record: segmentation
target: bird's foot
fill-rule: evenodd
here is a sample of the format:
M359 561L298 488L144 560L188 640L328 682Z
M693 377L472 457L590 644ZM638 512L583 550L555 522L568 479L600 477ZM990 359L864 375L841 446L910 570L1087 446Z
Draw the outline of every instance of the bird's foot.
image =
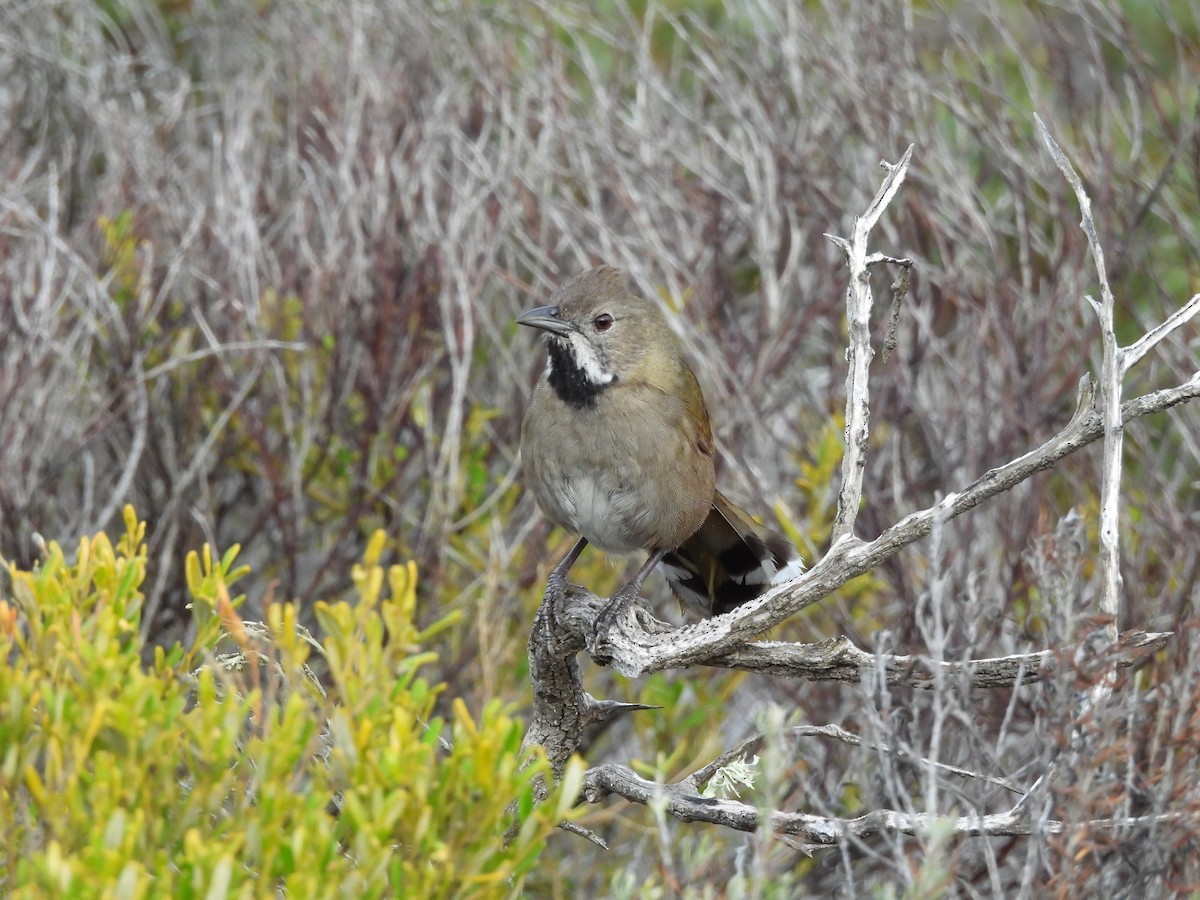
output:
M544 615L544 623L548 632L548 637L553 640L558 632L565 603L565 596L568 585L567 576L571 567L588 543L586 538L580 538L569 552L550 574L539 615Z
M559 631L566 600L567 581L565 575L555 570L548 579L539 615L543 620L547 641L557 644Z
M609 599L606 605L602 608L595 621L595 629L587 643L588 652L599 665L606 665L611 659L609 635L618 618L629 608L640 595L640 585L632 582L623 587Z

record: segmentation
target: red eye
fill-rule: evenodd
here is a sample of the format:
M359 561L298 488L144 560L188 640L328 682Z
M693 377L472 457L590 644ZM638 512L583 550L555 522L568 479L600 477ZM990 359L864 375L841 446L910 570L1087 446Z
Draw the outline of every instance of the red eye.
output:
M593 324L596 330L601 332L606 331L613 325L614 321L613 317L607 313L603 313L594 317Z

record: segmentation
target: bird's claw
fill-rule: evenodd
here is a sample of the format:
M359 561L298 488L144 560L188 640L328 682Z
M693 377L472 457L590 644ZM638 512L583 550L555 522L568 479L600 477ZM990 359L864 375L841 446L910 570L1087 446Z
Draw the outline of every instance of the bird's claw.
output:
M538 613L542 626L547 646L554 648L558 647L561 642L559 637L566 591L567 583L565 577L558 577L556 572L549 577L543 597L543 601Z
M602 608L595 621L595 629L587 643L588 652L599 665L606 665L611 659L609 636L617 620L633 603L640 594L635 586L627 585L609 599L608 603Z

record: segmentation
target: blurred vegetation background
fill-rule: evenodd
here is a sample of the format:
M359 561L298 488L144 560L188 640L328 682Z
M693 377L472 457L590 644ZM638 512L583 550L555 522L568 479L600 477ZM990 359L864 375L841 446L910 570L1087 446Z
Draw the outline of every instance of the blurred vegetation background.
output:
M835 502L844 370L843 261L823 232L846 234L879 183L878 163L917 145L910 177L876 233L877 249L917 260L896 353L873 367L873 434L860 527L865 537L1046 439L1071 416L1077 379L1099 365L1098 327L1082 296L1097 287L1074 199L1032 130L1037 111L1086 179L1128 343L1200 289L1200 6L1186 0L924 2L739 0L212 2L181 0L1 0L0 38L0 554L26 569L39 557L33 533L64 540L119 526L126 502L150 523L142 634L150 647L194 638L183 560L189 549L241 545L248 619L272 598L294 600L309 623L316 601L351 597L350 570L376 528L420 571L416 618L427 625L459 611L462 623L438 635L436 677L476 715L491 701L528 702L525 642L545 577L571 540L545 523L519 485L518 423L543 353L512 317L588 264L611 262L668 310L707 393L726 494L786 529L810 560L822 552ZM779 632L787 640L818 640L844 633L866 648L963 658L1052 647L1083 635L1092 603L1099 450L1092 447L942 531ZM548 896L720 896L767 890L998 893L1032 882L1074 891L1174 868L1196 840L1180 833L1136 846L1096 835L938 845L935 838L888 839L810 858L767 836L726 834L613 803L582 818L614 844L606 854L564 833L552 840L531 888ZM1062 684L973 694L957 684L920 694L863 686L780 684L707 670L629 681L588 670L592 693L665 706L594 737L587 761L618 760L672 778L731 746L773 708L999 775L1035 768L1072 729ZM1103 723L1115 743L1145 733L1143 809L1196 792L1172 761L1190 732L1173 714L1195 702L1194 608L1200 597L1200 416L1187 407L1135 424L1126 435L1123 627L1173 628L1180 637ZM992 811L1005 795L931 790L919 770L868 751L808 743L778 768L760 801L844 816L879 807ZM1198 367L1195 328L1173 336L1129 377L1130 395L1184 380ZM601 594L620 580L622 564L591 553L573 575ZM1072 785L1060 799L1080 818L1109 796ZM648 589L661 616L679 617L657 579Z

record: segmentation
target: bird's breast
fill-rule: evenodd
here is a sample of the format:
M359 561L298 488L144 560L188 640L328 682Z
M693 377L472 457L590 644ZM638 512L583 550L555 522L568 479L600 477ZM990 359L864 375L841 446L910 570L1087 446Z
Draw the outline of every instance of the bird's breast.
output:
M522 442L526 481L544 512L553 520L605 550L616 552L676 548L701 526L711 507L714 491L712 458L702 450L677 401L649 388L619 384L608 387L592 407L577 408L562 402L544 382L536 389L524 422Z

